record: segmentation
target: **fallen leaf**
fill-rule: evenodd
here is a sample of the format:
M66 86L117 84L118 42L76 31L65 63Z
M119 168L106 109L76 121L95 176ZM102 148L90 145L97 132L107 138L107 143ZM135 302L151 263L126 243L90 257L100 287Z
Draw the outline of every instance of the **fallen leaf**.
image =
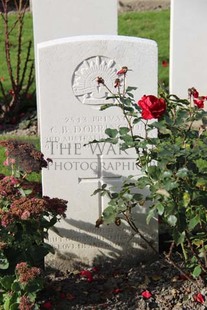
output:
M143 298L148 299L153 296L152 295L148 290L144 290L146 291L143 291L141 295L143 296L141 297L145 297Z
M193 296L194 300L195 301L202 304L205 302L205 298L201 293L197 293L199 294L196 294Z
M117 288L112 291L114 294L117 294L121 292L122 290L119 288Z
M60 295L61 300L62 299L66 299L66 294L61 292Z
M145 275L144 282L137 287L142 288L143 288L143 289L147 287L150 282L150 281L149 277Z
M70 301L76 298L75 297L75 296L69 293L66 294L66 299Z
M162 278L161 277L160 275L152 275L152 277L151 277L153 281L158 281Z
M53 307L52 303L50 301L46 301L42 304L42 308L45 309L52 309Z
M178 293L178 292L174 287L171 291L171 292L174 298Z

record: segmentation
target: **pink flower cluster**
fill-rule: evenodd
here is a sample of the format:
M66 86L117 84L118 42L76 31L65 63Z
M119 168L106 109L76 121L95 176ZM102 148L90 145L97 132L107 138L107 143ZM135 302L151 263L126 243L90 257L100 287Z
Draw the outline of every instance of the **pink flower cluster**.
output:
M41 272L39 268L35 267L30 267L26 262L22 262L16 265L16 274L20 283L25 284L33 280L39 276Z
M55 216L59 215L65 217L65 212L67 208L67 201L62 199L45 197L41 198L37 198L21 197L21 198L14 200L8 210L0 209L0 219L2 227L6 227L11 224L17 220L23 220L38 219L46 215L51 214Z

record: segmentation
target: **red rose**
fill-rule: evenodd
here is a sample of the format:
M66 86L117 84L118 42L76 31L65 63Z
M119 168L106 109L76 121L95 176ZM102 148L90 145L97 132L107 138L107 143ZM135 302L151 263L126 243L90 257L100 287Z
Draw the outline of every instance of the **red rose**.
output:
M152 95L147 95L149 96L144 95L138 102L138 105L141 107L142 111L142 117L147 120L149 119L158 118L159 118L165 113L166 109L166 103L164 99L162 98L158 98Z

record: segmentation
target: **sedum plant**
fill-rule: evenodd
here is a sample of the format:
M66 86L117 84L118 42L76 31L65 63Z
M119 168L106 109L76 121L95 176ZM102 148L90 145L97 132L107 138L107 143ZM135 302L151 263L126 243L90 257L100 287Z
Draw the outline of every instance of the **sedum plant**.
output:
M33 182L27 180L27 176L32 172L40 172L42 168L46 168L50 159L45 160L43 154L35 148L32 144L14 140L0 141L0 146L5 148L6 159L3 164L11 168L11 176L0 175L0 297L0 305L4 305L4 309L38 309L38 305L35 305L36 294L43 286L40 270L44 268L44 258L49 252L53 252L53 248L46 242L48 230L53 228L56 222L65 217L65 213L67 206L67 201L57 198L42 197L40 184Z
M175 266L171 259L173 249L179 246L185 266L193 278L206 278L207 274L207 167L207 112L203 109L207 97L199 95L198 91L193 87L188 90L188 99L181 99L174 95L170 95L161 90L159 97L151 95L145 95L136 102L133 95L133 88L124 86L128 70L126 66L117 72L118 77L115 83L115 91L110 89L111 95L116 99L116 103L103 105L100 109L104 110L116 106L121 109L126 119L127 126L118 128L107 128L105 132L106 138L97 141L95 140L89 143L109 143L118 144L122 150L135 149L137 157L136 163L142 173L141 177L130 176L123 184L120 192L115 192L105 184L94 192L106 195L110 198L108 205L96 223L97 228L104 223L108 224L114 222L119 226L123 220L127 221L135 233L140 234L150 246L149 241L141 234L133 219L132 209L139 204L144 207L150 202L150 206L147 218L147 223L155 216L159 215L159 221L166 226L172 237L172 241L169 252L166 256L167 260ZM97 77L97 83L109 89L102 77ZM135 128L140 125L144 128L144 134L140 135ZM145 190L148 194L144 195L140 194Z

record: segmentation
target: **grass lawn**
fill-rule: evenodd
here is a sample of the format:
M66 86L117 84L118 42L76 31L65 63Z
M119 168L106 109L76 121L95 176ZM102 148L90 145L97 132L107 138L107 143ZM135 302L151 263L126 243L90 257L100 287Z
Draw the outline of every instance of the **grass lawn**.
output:
M167 65L163 67L162 62L169 60L169 38L170 16L170 10L165 10L163 11L135 12L129 12L120 14L118 20L118 33L121 35L132 36L146 38L155 40L158 44L159 56L159 81L164 82L167 87L168 81L169 70ZM4 30L3 19L0 17L0 57L1 61L0 66L0 78L2 78L5 88L9 91L11 88L8 72L5 59L4 46ZM31 13L26 13L24 20L24 29L22 39L22 65L26 57L28 42L33 39L32 18ZM10 33L11 43L11 54L12 62L15 68L17 57L17 32L15 27ZM15 14L9 14L10 26L14 25L16 18ZM30 60L34 59L34 52L32 48ZM33 83L31 91L35 90L35 84ZM2 97L1 90L0 92L0 98Z
M124 35L145 38L151 39L156 41L158 45L158 78L160 84L164 83L165 87L169 85L169 69L168 65L169 61L169 42L170 20L170 10L165 10L163 11L137 12L124 13L119 16L119 34Z

